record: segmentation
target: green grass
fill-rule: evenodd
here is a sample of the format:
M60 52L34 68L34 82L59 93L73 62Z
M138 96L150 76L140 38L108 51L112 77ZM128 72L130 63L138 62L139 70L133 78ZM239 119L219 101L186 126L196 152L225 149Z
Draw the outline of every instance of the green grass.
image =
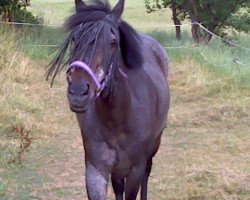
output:
M250 150L249 146L250 115L249 68L232 64L222 67L215 67L205 62L193 45L188 26L183 33L183 41L175 41L174 28L140 28L139 26L169 24L171 18L168 10L155 13L151 15L146 14L143 5L143 1L137 1L127 0L124 17L139 30L148 33L153 36L165 46L181 46L192 45L189 49L167 49L171 62L169 78L171 93L171 106L167 131L164 132L160 149L154 160L154 165L149 184L149 198L156 200L181 200L185 199L224 200L230 199L249 200L250 192L250 164L249 160ZM60 29L48 27L41 29L34 29L26 28L16 34L12 29L0 26L0 178L0 200L28 200L35 199L74 200L87 199L84 181L84 156L80 132L75 118L68 108L65 92L65 76L58 77L53 88L44 79L44 66L51 60L53 48L31 46L35 44L59 44L63 39L65 35ZM73 5L71 0L50 1L46 0L33 0L31 10L36 13L44 12L45 22L52 24L60 24L71 11ZM227 46L216 39L207 47L201 47L201 50L210 61L217 64L223 64L235 58L249 67L249 58L248 52ZM31 131L30 136L35 139L24 153L24 161L21 165L17 163L7 164L16 157L20 148L20 136L13 128L24 126L26 131ZM242 35L236 42L243 45L249 45L249 35ZM109 185L109 199L114 199Z
M187 29L184 29L182 33L182 39L179 41L175 39L175 32L169 28L166 30L159 30L149 31L148 33L159 41L164 46L170 48L166 48L170 57L171 61L181 61L187 59L192 59L204 66L221 75L227 78L235 78L242 87L250 87L250 52L242 48L237 47L229 46L224 42L218 38L213 38L209 45L196 48L192 40L190 33ZM249 44L245 41L250 41L250 35L243 35L234 43L250 48ZM173 47L182 47L180 48L172 48Z
M67 16L71 13L73 13L73 9L74 5L73 3L74 1L67 0L65 1L58 1L40 0L37 0L33 1L31 6L29 9L36 15L40 15L44 16L45 20L45 23L50 24L62 24Z
M36 29L36 27L28 28L23 27L24 32L32 32L32 35L27 34L23 34L22 40L23 39L22 43L25 43L24 48L25 52L34 59L46 59L51 58L51 54L55 49L55 47L51 47L39 46L40 45L60 45L65 37L65 32L60 28L45 27ZM46 1L38 0L33 0L30 9L34 14L44 16L45 24L52 25L57 25L61 26L67 17L71 15L74 10L74 6L73 1L68 0L62 1L53 1L44 0ZM136 28L139 30L146 32L145 28L139 28L144 26L159 25L164 25L169 24L171 19L169 18L166 20L162 21L163 16L167 13L168 16L168 10L161 11L148 15L145 11L143 1L134 1L130 0L126 2L126 11L123 16L125 20L126 20ZM113 6L115 1L114 0L110 2Z
M59 1L39 0L33 0L32 3L30 10L36 14L40 14L44 16L45 20L46 23L51 24L62 24L67 17L74 12L74 1L68 0ZM151 25L156 25L155 23L156 21L158 25L162 25L167 24L171 22L171 16L166 19L162 20L165 14L170 12L168 10L160 11L154 13L149 16L145 11L147 10L144 7L144 1L142 0L137 0L135 1L131 0L127 0L125 3L125 8L126 12L124 12L123 17L127 20L132 24L136 26ZM111 0L110 2L112 6L113 4L114 6L117 1L115 0Z
M42 28L33 30L35 34L29 36L29 34L22 34L22 39L21 43L22 51L26 53L26 55L27 55L33 59L43 59L45 60L52 59L55 54L56 50L57 50L59 45L64 41L66 35L62 28L60 27L44 27ZM24 32L28 32L30 31L26 29Z
M244 87L250 88L250 52L241 48L229 46L218 38L213 38L208 46L200 46L200 51L194 46L190 31L190 26L183 27L182 32L182 41L177 41L175 37L175 31L174 27L161 27L165 25L172 24L171 19L171 13L168 9L149 14L146 14L143 1L137 1L127 0L125 11L123 17L138 30L147 33L157 39L163 46L168 47L168 51L171 61L180 61L186 59L192 59L227 78L238 79L233 83L237 83ZM34 45L42 45L46 44L53 45L61 44L66 34L59 28L54 28L46 27L38 31L34 31L35 34L25 39L25 52L33 58L40 59L47 59L52 57L51 54L55 49L55 47L33 46ZM58 2L56 1L48 1L34 0L30 9L35 13L40 12L40 7L47 11L43 13L46 22L50 24L62 24L66 17L72 13L74 8L72 1L67 0ZM243 34L235 43L249 48L250 35ZM115 0L110 3L114 5ZM182 48L172 48L174 47L184 47ZM52 14L54 18L50 18Z

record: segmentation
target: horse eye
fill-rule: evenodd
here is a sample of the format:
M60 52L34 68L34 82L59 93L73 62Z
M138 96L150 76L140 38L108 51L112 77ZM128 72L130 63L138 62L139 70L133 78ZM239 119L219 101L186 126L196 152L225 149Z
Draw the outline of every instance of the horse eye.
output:
M113 45L111 46L117 45L117 41L118 40L115 39L111 40L110 44Z

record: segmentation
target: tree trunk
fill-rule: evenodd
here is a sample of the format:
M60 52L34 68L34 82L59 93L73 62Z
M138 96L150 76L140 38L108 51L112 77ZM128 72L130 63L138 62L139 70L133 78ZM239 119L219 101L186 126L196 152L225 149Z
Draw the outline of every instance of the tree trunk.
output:
M9 10L9 14L8 12L9 16L8 18L9 22L13 22L14 20L14 14L12 10Z
M199 25L193 24L191 30L193 38L197 46L199 46L199 45L201 41L201 36L200 29Z
M179 25L180 26L175 26L176 32L176 36L177 40L181 40L181 25L180 27L181 24L179 19L175 21L174 22L175 25Z
M204 37L203 36L203 40L206 46L207 44L208 46L208 44L212 38L213 35L209 34L211 33L206 33Z
M178 17L176 5L176 1L175 0L171 0L172 8L172 19L174 22L175 27L176 31L176 36L177 40L180 40L181 38L181 22Z
M186 7L190 17L193 23L194 22L200 22L200 17L199 15L197 2L192 0L188 0L186 3ZM193 38L197 46L198 45L199 45L201 41L201 31L199 25L193 24L191 30Z

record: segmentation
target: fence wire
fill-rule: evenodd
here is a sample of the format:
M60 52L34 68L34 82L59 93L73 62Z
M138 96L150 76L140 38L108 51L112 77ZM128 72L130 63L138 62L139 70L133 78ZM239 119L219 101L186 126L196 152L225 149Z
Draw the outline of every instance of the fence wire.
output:
M250 51L250 48L240 45L221 37L208 29L200 23L198 22L191 22L193 23L189 23L180 25L174 25L168 24L168 25L148 26L138 26L135 28L156 28L177 27L175 26L186 27L196 25L200 27L202 29L216 38L229 44L232 46L240 48L247 51ZM199 54L203 59L205 61L209 64L216 67L222 67L227 65L230 63L238 64L239 65L244 66L248 66L237 59L235 57L234 59L222 64L217 64L210 61L201 50L200 48L196 46L196 47L189 45L183 46L185 45L180 45L182 46L164 46L164 48L169 49L183 49L192 48L198 52ZM59 28L63 26L56 24L52 25L48 24L49 25L43 24L24 23L14 22L4 22L0 21L0 24L14 25L33 26L50 27ZM41 44L32 44L26 46L45 47L58 47L61 45Z

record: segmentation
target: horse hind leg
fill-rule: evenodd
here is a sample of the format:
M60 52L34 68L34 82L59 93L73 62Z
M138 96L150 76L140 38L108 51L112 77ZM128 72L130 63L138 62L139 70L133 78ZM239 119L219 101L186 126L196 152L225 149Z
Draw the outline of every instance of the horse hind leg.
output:
M124 178L117 176L113 174L111 176L112 185L116 198L116 200L123 200L124 188Z
M141 200L147 200L147 196L148 180L149 176L151 172L152 164L152 158L150 158L150 159L147 163L147 164L144 175L143 176L141 184Z

